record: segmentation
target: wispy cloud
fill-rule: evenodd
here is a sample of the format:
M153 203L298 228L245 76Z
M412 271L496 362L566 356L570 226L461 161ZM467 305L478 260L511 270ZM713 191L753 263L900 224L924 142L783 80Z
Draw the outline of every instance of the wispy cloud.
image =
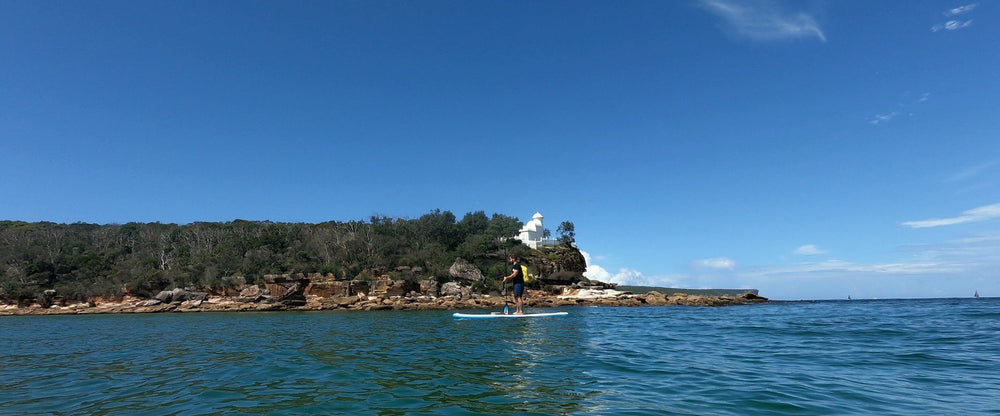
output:
M813 16L803 12L793 12L779 7L775 2L759 0L701 0L700 4L708 11L724 19L728 26L738 34L757 40L784 40L804 38L816 38L823 42L827 41L825 35Z
M913 112L909 112L911 108L929 101L931 94L929 93L922 93L915 100L910 92L904 93L903 97L897 105L898 110L873 115L868 121L869 124L877 125L891 121L901 115L903 111L906 111L908 116L913 116Z
M899 115L899 112L894 111L889 113L879 114L874 115L869 121L870 124L876 125L890 121Z
M828 261L779 266L772 266L744 273L743 275L749 277L761 277L787 275L792 275L804 278L816 278L827 277L829 273L835 275L843 273L888 274L918 274L951 273L961 271L955 266L932 261L920 262L879 263L867 264L855 263L839 260L828 260Z
M939 32L943 30L949 31L953 31L966 28L972 25L973 21L972 19L963 21L952 20L942 23L936 24L931 27L931 32Z
M1000 232L993 232L968 236L940 243L910 245L905 248L920 259L941 264L947 264L968 269L997 269L999 260L996 255L1000 250Z
M896 247L906 255L901 258L878 262L856 262L834 259L819 261L806 261L793 264L774 264L751 267L742 267L725 257L693 261L696 270L672 275L646 275L636 270L623 268L616 273L610 273L589 263L589 255L583 253L588 262L588 278L627 285L692 288L758 288L762 295L775 299L828 299L841 298L851 294L857 298L888 297L914 297L969 296L975 287L982 293L1000 293L1000 285L990 278L1000 267L1000 231L992 231L941 242L908 245ZM602 271L604 275L591 275L592 271ZM995 204L993 209L1000 211L1000 204Z
M734 268L736 264L733 260L723 257L713 258L696 260L693 262L695 266L700 268L719 269L723 269L730 270Z
M951 175L947 179L948 182L959 182L969 180L977 177L991 168L999 164L1000 162L996 161L991 161L985 163L973 166L962 170Z
M824 250L815 245L811 244L807 244L799 247L793 252L798 255L809 256L825 254L827 253L827 250Z
M967 13L973 10L978 7L979 3L974 3L966 5L950 9L944 12L944 16L955 16Z
M945 226L973 222L985 221L996 218L1000 218L1000 203L997 203L964 211L961 215L952 218L932 219L902 222L902 225L914 228L927 228Z
M954 31L966 28L972 25L973 19L963 20L952 19L942 23L938 23L931 26L931 32L950 31ZM967 14L971 12L978 7L979 3L972 3L966 5L946 10L943 15L947 17L954 17Z

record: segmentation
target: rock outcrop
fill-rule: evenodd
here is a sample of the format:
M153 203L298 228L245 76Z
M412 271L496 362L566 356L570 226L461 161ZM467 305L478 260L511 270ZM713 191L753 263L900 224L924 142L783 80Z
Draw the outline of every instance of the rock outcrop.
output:
M523 262L529 265L530 270L541 283L568 285L588 280L582 276L586 269L586 262L581 252L575 247L563 245L556 245L542 248L524 255Z
M348 295L319 296L306 293L300 282L294 282L278 296L258 286L247 286L236 296L207 296L183 289L167 291L170 295L161 292L154 298L125 297L117 300L104 299L65 305L45 306L37 303L26 307L15 305L0 305L0 315L131 313L193 312L311 310L354 310L358 311L395 310L499 309L510 299L505 296L472 293L471 286L450 282L441 285L441 294L429 294L411 291L403 295L360 292ZM751 293L735 296L705 296L676 293L668 295L654 291L640 295L619 291L608 285L596 284L578 285L548 286L546 290L529 290L525 298L526 307L597 306L727 306L768 302L767 298ZM436 283L427 282L426 287L436 287Z
M485 278L481 270L473 264L462 258L456 258L455 262L449 267L449 274L452 278L467 282L482 282Z

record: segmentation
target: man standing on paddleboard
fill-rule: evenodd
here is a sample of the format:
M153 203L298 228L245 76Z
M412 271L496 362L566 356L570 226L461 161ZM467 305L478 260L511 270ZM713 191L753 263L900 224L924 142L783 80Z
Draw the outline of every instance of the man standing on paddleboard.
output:
M508 281L513 281L513 291L516 308L515 314L519 315L524 313L522 312L524 288L525 284L521 265L516 256L510 255L507 261L513 265L511 274L503 278L502 284Z

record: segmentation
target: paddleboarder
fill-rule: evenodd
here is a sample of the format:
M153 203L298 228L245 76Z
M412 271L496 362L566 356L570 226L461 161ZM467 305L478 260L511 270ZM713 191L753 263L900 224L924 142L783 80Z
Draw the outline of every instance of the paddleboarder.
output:
M523 310L524 278L521 265L516 256L510 255L508 258L508 262L512 264L512 272L509 276L504 277L502 283L505 283L509 281L513 281L513 292L516 309L514 314L519 315L523 314Z

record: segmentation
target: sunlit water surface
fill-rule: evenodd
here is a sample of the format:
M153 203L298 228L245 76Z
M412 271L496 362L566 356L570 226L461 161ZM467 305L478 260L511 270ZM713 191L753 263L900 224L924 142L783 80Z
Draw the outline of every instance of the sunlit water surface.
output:
M262 313L0 317L0 414L181 415L211 414L370 415L558 414L829 415L1000 414L1000 298L775 303L723 308L678 307L596 308L564 308L570 315L556 318L472 320L454 319L450 312Z

